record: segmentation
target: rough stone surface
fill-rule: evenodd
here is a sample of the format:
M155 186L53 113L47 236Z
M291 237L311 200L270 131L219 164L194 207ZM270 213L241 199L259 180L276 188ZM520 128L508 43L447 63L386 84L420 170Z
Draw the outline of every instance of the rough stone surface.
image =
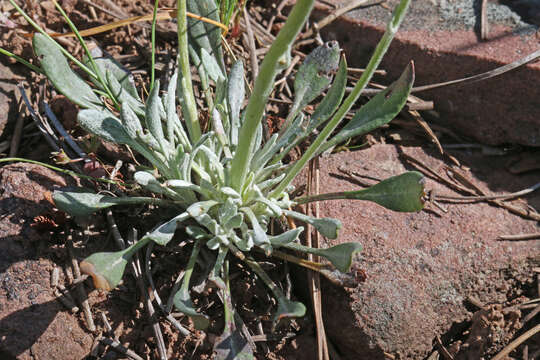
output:
M415 61L416 75L415 87L462 78L488 71L517 60L537 50L538 44L537 26L523 22L519 15L506 6L489 2L488 15L490 28L488 41L482 42L478 40L479 12L473 5L480 2L466 0L414 0L403 24L380 67L388 72L388 79L396 79L409 61ZM455 85L418 93L421 98L434 101L436 110L441 114L439 121L443 125L455 128L464 136L492 145L514 143L536 147L540 146L540 104L537 100L540 96L540 63L536 62L489 80L467 85ZM365 66L385 28L385 24L390 18L391 11L381 6L373 6L368 8L352 11L322 30L324 40L338 40L345 51L349 64L358 67ZM318 18L327 15L332 10L320 6L315 13ZM344 5L349 0L333 0L333 4ZM385 2L392 8L397 4L398 0L392 0Z
M517 296L517 286L504 277L509 268L528 269L527 257L540 252L539 241L507 242L498 241L497 236L504 234L536 233L540 230L537 223L514 215L503 209L483 203L469 204L443 204L449 211L439 216L432 211L413 213L398 213L387 210L373 203L356 201L329 201L320 204L320 216L339 218L344 225L337 240L326 242L328 246L344 242L360 242L364 248L355 266L367 272L367 281L349 292L328 285L322 290L327 333L345 359L384 359L383 351L415 359L423 358L431 348L433 338L448 331L454 322L465 320L469 315L463 304L467 296L473 295L485 303L502 303ZM399 148L392 145L376 145L364 151L336 154L321 160L321 193L359 189L356 185L344 179L340 168L383 179L412 169L399 159ZM472 181L491 194L519 190L538 182L537 172L524 176L510 175L503 166L510 159L477 155L458 156L463 163L473 169ZM444 162L418 147L411 147L400 150L427 164L440 174L444 174ZM432 189L439 194L458 195L449 189L427 178L426 189ZM530 205L540 206L540 194L536 193L526 197ZM525 207L527 203L523 200L514 200L514 204Z
M65 186L66 182L62 177L47 169L36 165L17 163L0 168L0 359L51 359L66 360L81 359L89 353L93 338L84 331L76 317L69 314L54 296L50 283L50 274L54 264L50 259L42 258L37 250L38 243L50 241L48 233L41 233L34 228L29 226L35 217L51 211L52 207L43 194L54 186Z
M9 68L0 61L0 136L2 135L3 131L9 120L13 118L16 111L15 90L16 92L15 76Z

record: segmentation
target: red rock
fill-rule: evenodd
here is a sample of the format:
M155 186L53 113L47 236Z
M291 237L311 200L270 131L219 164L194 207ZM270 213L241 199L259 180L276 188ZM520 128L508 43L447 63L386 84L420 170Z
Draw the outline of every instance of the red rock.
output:
M0 168L0 359L34 359L32 358L66 360L81 359L89 353L93 337L82 328L78 319L67 312L54 296L50 283L50 274L54 264L51 260L40 257L36 250L37 242L49 241L49 235L29 226L35 217L52 210L52 206L46 199L45 192L56 186L66 186L66 181L59 175L43 167L31 164L17 163Z
M443 1L414 0L405 19L380 68L388 71L387 81L396 80L410 60L414 60L416 71L415 87L462 78L484 72L512 62L538 50L538 37L535 26L521 22L518 15L505 6L489 2L489 40L484 42L478 40L478 32L474 31L478 21L473 12L473 2L469 0ZM519 68L496 78L468 85L455 85L418 93L421 98L434 101L436 110L442 115L438 121L445 126L455 128L463 135L484 143L495 145L514 143L536 147L540 146L540 104L537 100L540 96L540 63L536 62ZM344 49L350 66L365 67L373 50L384 31L386 23L390 17L390 10L379 5L350 12L322 30L323 40L337 40ZM333 10L319 4L314 16L319 19ZM349 0L332 0L334 4L344 5ZM392 8L397 4L398 0L385 2Z
M526 257L539 253L539 241L508 242L498 241L497 237L502 234L538 233L539 228L536 222L518 217L501 208L484 203L466 204L443 204L449 211L439 216L431 211L412 213L398 213L387 210L373 203L347 200L320 203L320 217L333 217L342 220L343 227L337 240L325 242L327 246L345 242L359 242L365 247L354 266L367 272L367 280L354 290L344 290L328 285L323 288L323 308L327 334L344 359L384 359L383 351L409 358L423 358L432 347L432 339L450 329L452 324L471 317L463 304L468 295L473 295L485 303L503 303L509 298L517 296L517 288L511 283L506 285L507 291L497 291L505 281L502 269L527 267ZM342 168L382 179L399 174L411 168L400 160L398 149L392 145L376 145L364 151L336 154L321 160L321 193L351 190L360 187L337 177L344 174L337 169ZM475 171L471 176L475 184L490 192L516 191L536 183L539 179L533 174L519 177L504 171L504 157L488 161L485 156L457 157ZM444 162L428 154L420 148L403 148L404 152L422 161L443 175ZM439 194L458 195L446 187L428 178L425 186ZM526 197L530 204L540 204L540 193ZM514 200L513 205L526 206L524 200Z

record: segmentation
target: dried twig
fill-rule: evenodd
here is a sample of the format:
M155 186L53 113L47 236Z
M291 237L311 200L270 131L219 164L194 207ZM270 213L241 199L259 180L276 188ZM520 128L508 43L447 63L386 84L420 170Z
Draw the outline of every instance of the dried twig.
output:
M313 304L317 334L318 356L318 360L329 360L328 347L322 315L322 303L320 283L320 276L318 272L307 271L307 275ZM312 193L317 194L319 193L319 166L318 157L310 161L310 166L308 172L308 178L307 182L308 190L308 194ZM320 248L320 235L317 231L313 240L312 238L312 229L308 224L306 232L306 245L315 248ZM308 261L319 262L319 257L312 254L308 254ZM315 205L314 213L315 217L319 217L319 207L317 202ZM308 204L306 208L307 215L311 215L312 210L310 205Z
M87 294L83 283L76 284L76 290L80 299L83 311L88 328L93 333L96 329L89 303ZM71 262L73 273L76 278L80 278L81 274L79 266L77 259L73 255L73 231L69 230L68 234L66 241L69 257L71 258Z
M103 337L99 339L99 341L111 347L115 351L125 355L134 360L144 360L144 359L133 351L129 349L124 346L118 341L110 338Z
M501 360L505 358L509 353L515 349L521 344L531 337L535 335L536 333L540 332L540 324L537 324L537 325L520 336L513 341L509 344L500 352L494 357L493 356L492 360Z
M540 233L533 233L531 234L527 234L507 235L501 235L499 236L499 240L516 241L527 240L531 240L540 239Z
M450 354L446 348L442 343L440 336L437 335L436 340L436 342L440 352L444 358L446 360L454 360L454 357Z
M489 26L487 14L487 0L482 0L481 4L480 23L480 37L482 41L486 41L488 38Z
M9 157L16 157L20 143L25 118L24 115L24 111L22 111L22 97L20 97L17 106L18 113L15 128L11 139Z

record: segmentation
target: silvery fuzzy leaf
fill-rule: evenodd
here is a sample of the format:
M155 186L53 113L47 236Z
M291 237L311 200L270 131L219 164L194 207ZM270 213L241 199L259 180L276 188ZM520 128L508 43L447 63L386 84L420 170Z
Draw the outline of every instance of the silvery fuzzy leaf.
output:
M252 236L248 234L244 234L241 238L235 235L233 235L233 241L234 243L241 251L245 252L249 251L253 248L254 244L253 238Z
M305 59L299 68L295 77L294 88L294 95L295 97L291 112L295 114L312 101L324 91L330 83L333 73L338 67L341 49L336 41L330 41L314 49Z
M140 99L131 72L118 62L109 54L101 49L98 45L89 50L103 79L107 71L111 72L115 78L121 85L132 97L140 102ZM85 65L90 66L90 62L87 56L84 56L83 61ZM93 82L99 86L98 82Z
M36 55L40 60L41 67L42 69L56 89L74 103L84 108L95 109L104 109L103 104L99 97L95 94L90 86L71 69L67 60L59 48L58 44L41 34L36 32L33 37L33 48Z
M244 71L243 62L240 60L233 64L230 72L228 82L228 102L230 110L229 114L231 127L230 134L231 144L235 146L238 144L238 133L241 126L240 111L243 105L245 97L244 76Z
M222 71L215 58L208 53L204 48L201 48L200 55L201 62L209 76L216 83L221 80L225 78Z
M120 120L115 117L108 111L102 110L103 111L92 109L86 109L79 112L77 116L77 119L80 125L87 131L107 141L115 143L132 145L133 141L120 121Z
M242 213L237 213L237 214L228 219L223 225L223 226L226 230L230 230L235 229L240 227L244 221L244 218Z
M251 227L253 231L253 240L254 244L261 247L270 244L269 239L265 231L261 226L258 219L250 208L245 207L240 209L248 218L251 224Z
M209 200L207 201L203 201L192 204L186 211L189 213L191 217L195 218L203 214L205 214L213 207L218 204L218 202L213 200Z
M227 200L222 204L220 204L220 206L218 210L218 217L220 224L224 224L228 221L234 216L238 213L238 209L236 205L232 199L231 198L227 198Z
M146 110L146 117L145 115L146 125L150 132L158 142L163 152L168 149L168 145L165 139L161 120L162 116L160 107L163 107L159 97L160 83L157 79L147 101Z
M282 246L293 250L313 254L324 257L332 263L336 269L344 273L349 272L353 259L354 255L362 250L361 244L352 242L339 244L329 248L314 248L291 242L282 244Z
M144 239L149 239L153 241L159 245L164 246L173 238L178 225L180 223L190 218L188 212L184 212L165 223L157 226L155 229L145 235L140 241Z
M107 70L106 75L106 79L110 89L113 95L120 103L124 104L128 104L133 110L137 114L143 116L144 114L144 104L134 97L123 88L121 84L118 80L111 72Z
M286 244L293 242L297 239L304 229L302 226L293 229L285 232L279 235L275 236L270 236L269 238L271 243L273 247L278 248Z
M191 238L195 240L202 240L207 239L211 236L206 230L201 227L194 225L189 225L185 227L185 231L187 235Z
M241 197L239 193L237 191L230 187L222 187L219 189L222 194L228 197L232 197L233 198L238 199Z
M188 29L192 42L197 44L200 48L204 48L209 54L216 57L217 62L223 67L223 57L221 45L221 29L215 25L207 23L197 19L192 18L188 18ZM220 21L219 15L219 11L214 0L187 0L187 10L191 12L218 22Z
M258 184L257 185L262 192L263 192L268 189L268 191L272 189L273 186L281 182L281 181L286 175L287 174L283 173L281 175L274 177L273 177Z
M134 178L137 183L142 186L146 189L152 192L161 194L165 192L165 190L161 183L156 179L153 175L146 171L138 171L134 173Z
M123 103L121 109L121 120L124 127L126 131L131 138L135 140L143 133L143 129L141 125L140 121L138 117L128 104Z

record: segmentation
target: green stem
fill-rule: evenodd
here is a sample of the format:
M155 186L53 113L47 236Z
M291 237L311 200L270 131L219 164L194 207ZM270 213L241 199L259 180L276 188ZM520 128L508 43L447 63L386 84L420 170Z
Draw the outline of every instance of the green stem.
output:
M155 61L156 47L155 40L156 42L155 36L156 30L157 16L157 12L159 0L155 0L153 12L153 17L151 31L151 43L152 47L151 52L151 71L150 92L151 92L153 88L155 79Z
M58 10L64 18L68 24L70 28L83 48L92 68L96 75L99 82L104 89L108 96L112 101L117 109L119 109L120 105L113 94L109 87L107 82L103 79L98 67L85 42L81 35L76 27L58 3L56 0L53 1Z
M269 196L274 198L279 196L298 174L310 159L317 154L320 148L344 117L358 99L361 93L370 80L381 61L396 33L404 17L411 0L402 0L395 10L392 18L388 25L385 33L378 44L365 70L355 86L338 110L304 154L291 168L284 179Z
M76 64L78 66L90 76L96 79L98 79L97 75L90 69L77 59L61 46L48 34L34 21L26 14L24 10L17 5L14 0L8 0L11 4L25 19L29 24L46 37L51 41L56 44L63 54Z
M33 160L21 158L0 158L0 163L9 162L23 162L30 163L42 166L74 177L77 177L93 181L103 182L116 185L120 185L120 183L117 181L107 179L99 178L92 177L75 172L70 170L64 169L48 164ZM122 184L124 186L127 184Z
M274 80L286 55L290 52L291 45L305 22L308 18L315 0L298 0L290 14L285 24L274 41L268 52L265 56L261 66L259 74L256 79L251 97L245 111L245 120L240 130L239 139L239 143L232 162L231 174L232 176L232 187L239 192L248 173L249 163L255 140L256 131L261 119L270 94L273 88Z
M349 196L349 193L353 193L357 194L359 192L357 191L353 191L349 192L338 192L321 194L303 197L294 199L294 202L299 205L308 203L313 202L320 201L333 200L354 198Z
M39 68L22 58L17 55L10 52L0 47L0 54L2 54L15 59L16 60L29 68L34 71L40 74L43 74L43 71Z
M186 124L192 144L198 141L201 136L201 132L193 89L190 65L189 61L188 42L188 38L186 0L177 0L177 4L178 12L177 16L178 28L178 63L182 72L178 77L178 88L182 90L182 95L185 105L182 110L184 115Z

